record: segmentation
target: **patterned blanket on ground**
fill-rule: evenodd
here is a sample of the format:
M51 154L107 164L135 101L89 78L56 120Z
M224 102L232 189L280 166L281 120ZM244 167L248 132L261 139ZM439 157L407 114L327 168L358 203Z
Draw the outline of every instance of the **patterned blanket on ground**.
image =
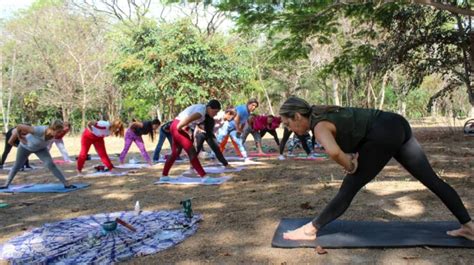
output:
M118 212L79 217L53 223L48 223L13 239L0 246L0 258L15 264L109 264L126 260L134 257L152 254L171 247L181 242L196 232L198 228L198 223L201 219L201 215L195 214L193 218L187 219L183 212L177 211L145 211L137 215L133 212ZM133 232L118 224L116 231L106 232L102 229L101 224L106 221L116 220L117 217L132 225L137 231Z

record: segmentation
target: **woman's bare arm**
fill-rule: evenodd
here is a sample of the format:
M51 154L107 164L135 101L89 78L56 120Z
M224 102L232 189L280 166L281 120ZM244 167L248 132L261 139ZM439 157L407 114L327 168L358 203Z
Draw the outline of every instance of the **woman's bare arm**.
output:
M335 161L343 167L346 171L351 172L355 169L355 166L353 160L358 158L351 155L353 154L348 154L344 153L337 143L335 139L336 132L336 128L334 124L330 122L326 121L321 121L315 126L314 130L314 134L319 143L323 146L329 156Z

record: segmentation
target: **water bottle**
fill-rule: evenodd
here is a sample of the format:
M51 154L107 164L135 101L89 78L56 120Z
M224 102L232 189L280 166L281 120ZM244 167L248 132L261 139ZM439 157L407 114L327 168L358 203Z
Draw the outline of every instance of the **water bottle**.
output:
M134 209L135 215L139 215L141 210L140 208L140 204L139 201L136 201L136 203Z

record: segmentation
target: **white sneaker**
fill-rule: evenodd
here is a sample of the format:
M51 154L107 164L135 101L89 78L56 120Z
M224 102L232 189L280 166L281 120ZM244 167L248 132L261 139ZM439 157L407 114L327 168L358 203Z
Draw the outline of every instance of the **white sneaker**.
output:
M278 159L281 160L285 160L286 159L284 155L279 155Z

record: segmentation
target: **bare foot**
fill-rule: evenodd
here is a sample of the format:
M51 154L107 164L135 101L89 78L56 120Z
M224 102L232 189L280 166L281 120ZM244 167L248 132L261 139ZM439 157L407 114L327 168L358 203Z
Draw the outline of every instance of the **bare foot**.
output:
M463 237L469 240L474 241L474 224L471 220L470 222L463 225L458 229L449 231L447 231L447 234L454 237Z
M283 238L287 240L315 240L316 238L316 233L317 231L315 227L310 223L307 224L294 230L283 233Z

